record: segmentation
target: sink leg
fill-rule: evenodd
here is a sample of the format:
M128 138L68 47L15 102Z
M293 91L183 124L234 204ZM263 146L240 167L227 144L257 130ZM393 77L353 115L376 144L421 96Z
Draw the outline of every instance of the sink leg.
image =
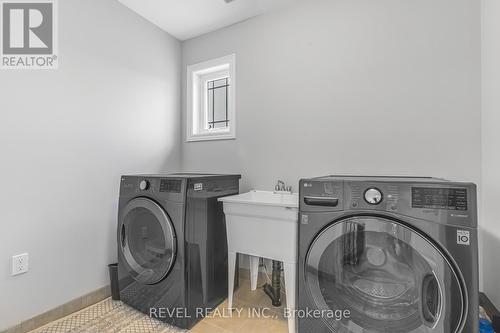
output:
M284 263L285 286L286 288L286 305L288 309L288 313L290 314L288 318L288 329L289 333L296 333L296 321L295 314L294 310L296 310L296 283L297 265L294 263Z
M237 253L233 252L229 252L228 255L228 309L232 312L233 304L234 283L235 281L235 271L236 265Z
M253 256L249 256L250 264L250 276L251 286L251 290L254 291L257 289L258 274L259 268L259 264L260 258L258 257Z

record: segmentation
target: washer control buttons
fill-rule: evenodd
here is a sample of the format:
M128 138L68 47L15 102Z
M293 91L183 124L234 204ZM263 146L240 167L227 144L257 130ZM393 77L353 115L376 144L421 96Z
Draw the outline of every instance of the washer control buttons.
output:
M379 189L375 188L370 188L366 190L364 194L364 198L366 202L372 205L378 205L383 199L383 195Z
M150 185L150 183L146 180L142 180L139 185L139 189L142 191L148 190Z

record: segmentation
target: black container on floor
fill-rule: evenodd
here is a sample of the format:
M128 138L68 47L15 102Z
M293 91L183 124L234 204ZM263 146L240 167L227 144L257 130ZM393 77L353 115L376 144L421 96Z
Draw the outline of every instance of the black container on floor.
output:
M120 300L120 292L118 282L118 263L108 264L110 280L111 292L112 300Z

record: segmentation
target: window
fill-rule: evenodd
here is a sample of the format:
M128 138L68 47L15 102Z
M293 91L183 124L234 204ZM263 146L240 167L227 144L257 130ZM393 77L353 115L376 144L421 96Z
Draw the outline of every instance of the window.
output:
M225 129L229 127L228 110L228 99L229 81L229 77L226 76L222 78L213 80L207 82L207 119L208 129Z
M235 55L228 56L188 66L187 73L187 141L235 139Z

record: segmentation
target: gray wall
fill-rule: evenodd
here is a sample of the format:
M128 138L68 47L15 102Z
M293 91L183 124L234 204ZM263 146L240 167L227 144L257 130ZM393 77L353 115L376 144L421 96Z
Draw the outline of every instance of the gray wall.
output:
M107 264L116 260L115 239L119 178L122 173L177 171L180 165L179 120L180 43L113 0L60 0L60 69L55 71L0 71L0 172L2 179L0 198L0 330L108 284ZM15 277L10 276L10 256L24 252L30 252L30 273Z
M427 175L479 182L481 141L480 100L480 4L474 0L433 0L411 1L387 0L375 1L315 0L303 2L286 10L262 16L188 41L183 44L183 131L185 127L185 71L187 65L236 52L237 90L237 140L187 143L183 132L182 167L188 171L242 172L244 188L271 189L278 178L296 185L299 178L333 173L368 174Z
M484 289L495 304L500 308L500 290L499 286L500 270L500 262L498 258L500 251L500 211L498 207L498 200L500 193L500 105L500 44L498 40L500 33L500 2L496 0L482 0L483 8L483 77L483 111L482 116L483 128L483 154L482 162L483 168L482 179L484 234L483 232L484 255L483 273L484 277Z

